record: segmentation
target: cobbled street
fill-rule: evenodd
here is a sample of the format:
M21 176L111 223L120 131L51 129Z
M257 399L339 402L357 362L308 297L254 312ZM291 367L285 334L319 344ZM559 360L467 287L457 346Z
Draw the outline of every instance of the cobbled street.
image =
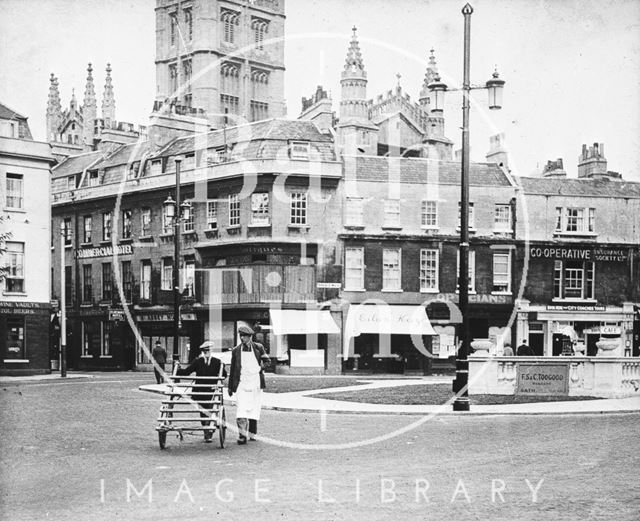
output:
M324 520L523 519L635 520L640 507L638 479L638 414L542 416L450 416L427 419L419 416L297 413L264 410L259 432L268 438L242 447L235 444L235 433L228 429L226 449L220 450L218 443L204 444L199 436L185 436L183 443L170 433L166 450L160 451L154 427L161 397L139 391L136 387L151 380L153 375L136 373L102 373L89 380L2 384L2 454L0 518L4 520L205 520L214 519L237 520ZM235 420L235 407L227 405L228 419Z

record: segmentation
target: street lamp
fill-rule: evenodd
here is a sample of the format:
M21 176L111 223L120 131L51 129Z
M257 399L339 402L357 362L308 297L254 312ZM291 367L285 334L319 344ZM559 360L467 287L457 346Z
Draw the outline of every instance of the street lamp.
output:
M60 222L60 247L61 279L60 310L60 374L61 378L66 378L67 374L66 335L66 289L65 268L66 264L65 259L65 253L67 230L64 219Z
M176 172L175 177L176 181L175 186L175 200L172 199L170 194L163 204L165 211L165 215L172 223L174 231L174 246L173 279L174 313L173 321L174 323L174 343L173 360L174 366L179 360L179 341L181 324L180 315L180 303L181 297L179 275L180 251L180 243L181 239L180 228L180 223L190 219L191 203L187 201L180 203L180 170L182 158L176 156L175 161Z
M469 97L471 89L487 89L489 94L489 109L501 109L502 101L502 93L505 81L499 78L497 69L493 74L491 79L486 82L485 86L470 86L470 25L473 8L467 3L462 10L464 17L464 51L463 74L463 102L461 191L460 216L459 306L462 317L460 336L461 344L456 353L456 377L453 383L453 390L456 395L453 405L453 411L468 411L470 407L468 395L468 378L469 328L468 301L469 231L468 227L469 211L469 110L470 104ZM442 111L444 104L444 93L448 90L460 90L458 89L449 89L437 76L432 83L427 86L434 95L434 111Z

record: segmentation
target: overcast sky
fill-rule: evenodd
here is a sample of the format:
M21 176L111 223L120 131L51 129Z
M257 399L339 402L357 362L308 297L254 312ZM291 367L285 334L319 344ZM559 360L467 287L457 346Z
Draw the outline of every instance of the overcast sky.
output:
M506 84L503 111L486 111L486 91L476 91L477 106L471 113L471 158L484 161L490 135L505 131L513 171L526 176L551 159L562 158L569 176L577 176L577 161L582 144L604 143L609 170L620 171L625 179L640 181L640 0L473 0L471 63L472 84L484 84L496 65ZM63 107L68 106L73 86L81 104L88 61L93 63L99 106L102 95L106 62L112 65L118 120L147 124L155 90L155 0L0 0L0 101L28 117L35 139L44 139L46 102L51 71L59 77ZM356 25L369 80L368 97L373 97L395 87L399 81L404 91L417 101L430 49L434 47L441 76L451 87L462 81L463 2L448 0L286 0L286 10L285 93L289 118L299 115L301 96L310 96L319 84L331 92L336 112L340 96L339 76L342 69L352 25ZM447 136L460 146L461 94L448 93L445 112Z

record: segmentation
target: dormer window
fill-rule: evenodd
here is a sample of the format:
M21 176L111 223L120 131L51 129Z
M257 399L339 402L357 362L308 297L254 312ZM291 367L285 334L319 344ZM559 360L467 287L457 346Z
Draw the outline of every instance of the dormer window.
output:
M99 175L97 170L95 170L89 172L88 186L91 187L98 186L99 184Z
M290 144L290 158L293 159L308 160L310 153L310 143L307 141L292 141Z

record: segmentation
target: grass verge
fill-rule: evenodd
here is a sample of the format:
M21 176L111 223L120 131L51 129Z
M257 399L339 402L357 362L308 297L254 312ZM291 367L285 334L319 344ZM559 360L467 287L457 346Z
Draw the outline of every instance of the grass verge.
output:
M323 393L317 397L327 399L364 403L399 405L440 405L452 399L453 395L450 384L427 384L396 387L357 390L345 392ZM470 395L470 401L471 405L494 405L562 401L586 400L599 399L595 397L573 396L527 396L505 395Z

